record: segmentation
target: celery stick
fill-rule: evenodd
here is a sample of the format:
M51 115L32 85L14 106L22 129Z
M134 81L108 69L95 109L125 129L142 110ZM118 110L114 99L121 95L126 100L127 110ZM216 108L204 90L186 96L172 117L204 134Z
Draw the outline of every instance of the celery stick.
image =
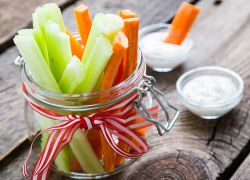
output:
M108 39L109 39L111 43L112 43L115 36L123 27L124 25L123 21L119 16L111 14L104 14L100 13L95 15L90 32L87 43L85 48L84 53L82 60L83 63L86 63L90 60L89 57L91 53L96 40L99 35L102 34Z
M70 146L74 154L77 158L79 160L79 159L82 160L84 159L84 161L80 161L79 162L81 166L84 170L85 171L89 173L103 173L104 171L104 170L102 166L96 156L92 148L87 139L85 134L79 129L75 132L75 133L73 137L73 141L71 141ZM80 144L77 143L80 142L84 144L84 146L83 146ZM79 153L80 152L82 153Z
M74 93L76 89L84 79L86 77L82 75L85 73L85 69L84 66L76 56L73 56L73 57L63 73L62 77L59 83L59 85L63 93L72 94Z
M34 18L36 22L35 21L35 25L33 21L33 28L35 28L35 29L39 26L43 33L45 33L45 25L48 20L50 20L55 23L59 25L60 30L63 32L65 32L65 28L61 11L57 4L53 3L48 3L41 7L36 8L35 13L32 14L36 14L37 18L35 16Z
M49 20L46 24L45 27L46 35L45 39L49 55L50 61L50 67L53 74L57 82L59 82L64 71L68 63L72 57L70 42L69 36L61 31L58 25Z
M32 16L33 24L33 28L35 32L35 35L34 36L39 47L42 54L48 65L50 64L49 59L48 53L44 37L42 30L39 24L39 18L37 14L38 13L33 13Z
M70 155L69 157L70 151L69 146L67 146L62 149L59 154L55 160L55 163L58 169L61 171L68 173L71 171L70 164ZM39 114L35 112L35 118L36 120L39 124L42 129L45 129L52 126L56 124L54 121ZM47 142L48 136L49 138L49 134L48 132L43 134L41 138L41 149L45 149L44 148Z
M18 34L21 35L33 35L34 34L34 30L32 29L20 29L22 30L18 30Z
M61 92L61 91L50 70L43 57L35 40L33 35L31 34L27 34L25 35L16 35L14 39L14 41L21 54L24 59L25 63L27 66L32 75L32 77L35 81L38 84L42 87L55 92Z
M93 92L96 92L101 90L102 83L103 81L104 73L102 73L94 87Z
M15 36L14 41L16 45L24 59L25 63L30 71L32 75L32 77L35 81L37 83L41 86L52 91L60 93L61 91L54 78L40 51L32 34L27 34L25 35L19 35ZM65 172L70 172L70 162L68 154L67 156L67 151L64 150L63 149L57 157L56 164L60 170L64 171ZM50 120L50 124L49 122L48 124L49 120L45 121L45 117L40 116L39 119L40 124L43 129L50 126L55 124L54 122ZM47 141L48 135L46 137L46 135L42 137L43 141ZM42 145L42 149L43 147L45 145ZM20 33L22 34L24 31Z
M14 40L20 52L24 58L27 66L30 70L33 78L39 85L49 90L59 93L61 93L61 90L57 83L65 71L65 76L72 76L75 76L69 73L73 71L65 70L69 61L72 57L70 48L69 37L64 32L64 27L62 17L59 8L55 5L49 5L37 8L33 16L33 25L34 31L21 31L21 35L16 36ZM81 130L77 130L72 139L70 146L82 167L87 173L95 173L104 172L104 171L101 165L84 134ZM65 172L69 172L69 155L66 148L62 150L55 161L57 168ZM36 117L42 129L57 124L56 122L40 115ZM48 138L48 134L45 134L42 138L41 146L43 147ZM67 77L65 77L61 83L61 87L67 86ZM65 88L65 91L74 91L70 88ZM81 63L81 67L77 67L80 69L85 66ZM84 78L84 72L79 78ZM52 74L49 68L51 66ZM72 86L76 86L74 83Z
M78 160L82 168L83 169L88 173L100 173L104 172L104 171L90 144L89 143L84 133L80 129L75 132L75 133L70 144L71 149L75 156ZM82 83L85 77L84 75L85 73L85 68L84 66L76 56L73 56L73 57L65 70L59 83L60 86L63 92L68 94L73 93L74 93L79 84Z
M38 7L32 15L33 24L33 28L36 32L35 34L35 38L40 49L42 53L44 58L48 64L50 64L47 49L45 42L45 26L48 20L50 20L55 23L59 25L60 30L65 33L63 18L59 7L54 3L49 3L47 4L46 4L42 7Z
M82 84L78 87L77 92L78 93L85 93L92 92L93 89L99 79L105 68L107 63L111 56L113 51L112 50L112 46L110 42L107 38L102 35L99 35L95 42L92 50L88 60L86 64L86 70L85 77L92 77L90 78L85 78L85 79Z
M56 3L49 3L45 4L42 8L44 13L48 15L50 20L55 23L59 25L61 31L64 32L65 32L65 28L64 24L63 19L60 8L58 6Z

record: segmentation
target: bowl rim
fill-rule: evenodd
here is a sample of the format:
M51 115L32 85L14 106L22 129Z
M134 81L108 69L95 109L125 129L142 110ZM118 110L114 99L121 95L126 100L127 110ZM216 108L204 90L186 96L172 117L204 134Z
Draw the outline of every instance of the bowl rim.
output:
M242 98L242 96L244 88L244 82L240 75L233 71L229 69L219 66L203 66L188 71L181 75L178 79L176 83L177 95L185 102L194 106L205 107L209 108L214 107L220 107L227 106L232 104L236 101ZM237 91L231 98L226 100L224 102L212 103L214 104L208 103L204 103L198 102L184 95L182 86L184 82L184 81L188 76L193 75L197 73L206 71L207 70L221 72L222 72L229 75L224 77L235 78L238 83Z

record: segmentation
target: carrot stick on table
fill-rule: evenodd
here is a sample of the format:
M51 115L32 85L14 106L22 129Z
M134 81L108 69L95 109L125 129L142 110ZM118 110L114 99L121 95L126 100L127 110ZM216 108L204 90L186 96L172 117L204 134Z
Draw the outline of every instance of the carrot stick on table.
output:
M119 32L117 36L115 38L113 45L113 53L105 69L104 74L101 90L107 89L112 87L119 69L119 66L128 46L128 40L126 36L123 32ZM102 136L102 150L104 167L106 171L111 172L114 170L115 166L115 153L108 144L103 136L104 135L100 135Z
M136 14L132 11L128 9L123 9L125 10L121 10L119 13L119 16L123 18L123 19L132 18L136 18Z
M83 4L82 4L78 6L74 9L74 12L76 19L78 30L81 37L82 44L85 45L87 45L86 44L90 30L92 25L92 21L90 15L89 10L87 6Z
M75 55L80 59L82 59L82 57L84 49L82 45L77 41L70 31L66 28L66 33L69 35L70 39L71 50L73 55Z
M200 11L200 8L189 3L185 2L184 1L178 10L175 17L174 18L170 28L167 36L165 40L163 40L167 43L170 43L179 45L184 41L192 26L196 18Z

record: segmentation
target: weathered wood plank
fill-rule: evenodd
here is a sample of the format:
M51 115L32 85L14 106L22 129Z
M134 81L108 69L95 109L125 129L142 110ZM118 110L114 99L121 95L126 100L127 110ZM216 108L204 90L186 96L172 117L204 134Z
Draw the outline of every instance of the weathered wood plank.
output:
M241 75L245 82L245 91L242 103L227 115L216 121L203 120L193 115L185 108L180 104L178 105L182 112L182 117L176 124L173 130L167 135L163 137L159 137L155 129L150 136L150 139L153 149L134 164L123 174L125 179L158 179L162 178L185 179L213 179L226 177L224 172L227 167L233 167L229 170L234 171L238 164L239 153L244 149L250 138L250 122L249 111L250 103L249 99L250 95L249 91L250 85L250 73L249 69L250 63L249 41L250 19L249 2L242 0L237 1L231 0L227 0L218 6L214 6L212 1L203 1L199 4L202 10L202 12L190 36L194 40L195 44L188 61L181 67L170 73L161 74L155 72L149 71L150 74L156 77L161 88L167 92L169 97L173 102L177 103L175 87L175 83L178 77L184 72L195 67L205 65L217 65L226 67L235 71Z
M249 180L250 178L250 156L248 156L243 163L235 173L231 179L232 180Z
M37 6L39 6L45 3L54 2L58 3L61 7L65 8L68 4L72 4L75 0L48 0L24 1L18 0L14 1L4 0L0 0L0 22L1 26L0 33L0 53L4 51L6 49L13 45L13 41L11 39L19 29L26 27L31 21L31 14Z
M24 102L21 93L20 89L21 79L21 73L20 68L15 66L13 62L18 54L17 48L11 48L1 55L0 56L0 62L2 62L2 66L0 68L0 75L1 79L0 89L1 97L0 102L3 104L0 108L1 115L0 117L2 120L0 123L1 127L5 127L0 133L0 137L4 137L0 139L0 153L1 155L13 146L18 139L24 137L22 136L27 136L26 129L23 112ZM148 11L148 9L144 9L142 1L139 1L135 4L134 1L126 1L126 3L122 1L117 1L111 2L107 0L100 0L93 3L89 1L84 2L90 7L92 14L103 11L105 12L109 11L116 12L123 8L128 8L135 9L139 15L143 17ZM150 12L155 15L160 14L153 21L156 22L162 18L164 22L167 17L171 17L175 10L178 6L182 0L168 2L163 4L158 0L153 2L151 6L155 11ZM66 9L63 13L65 20L65 24L71 29L75 29L75 24L73 14L73 6L69 7L71 8ZM143 24L151 22L151 18L148 22L147 18L142 18L142 25ZM168 12L162 11L168 8ZM161 3L161 8L157 8ZM115 9L111 10L112 6ZM161 14L158 12L164 12ZM10 115L9 112L13 112ZM77 3L80 4L81 2Z
M119 177L122 179L166 179L170 178L183 179L214 179L228 167L239 154L249 140L250 132L249 128L250 124L249 115L249 100L250 74L248 68L250 64L249 60L249 44L247 40L249 37L248 33L250 29L249 20L250 13L247 8L250 2L241 0L237 1L230 0L223 2L219 7L214 7L212 1L205 1L200 4L203 11L190 37L195 40L195 47L192 52L190 57L190 61L180 68L171 73L165 74L160 74L150 71L148 73L157 77L160 87L170 94L169 96L172 101L177 102L174 87L175 82L179 75L188 69L202 65L221 65L232 69L239 73L245 80L245 94L242 103L234 110L224 117L217 121L204 121L188 112L182 105L178 104L182 111L182 118L177 122L175 127L172 132L163 137L158 137L156 131L151 132L151 138L150 142L153 148L148 154L141 158L132 166ZM24 160L20 156L11 164L7 165L0 173L4 177L11 177L12 172L6 169L21 169L21 162ZM13 177L20 179L20 175L14 173ZM237 9L241 9L240 13Z
M24 137L28 137L23 111L24 105L24 101L20 90L21 80L21 72L20 68L15 66L13 62L18 53L17 49L14 47L7 50L7 51L0 55L0 63L1 61L0 72L1 81L0 86L0 102L2 105L0 108L0 120L1 118L0 125L2 127L2 131L0 131L0 153L2 157L6 152L13 147L15 147L17 142ZM96 0L93 4L93 1L83 1L85 3L90 7L92 14L103 11L106 12L117 12L121 9L125 8L129 8L136 11L142 20L142 25L150 23L163 22L170 18L174 13L177 8L182 1L183 0L175 0L167 1L163 3L159 0L152 1L148 0L147 1L143 0L133 1L135 0L122 1ZM13 177L14 180L16 176L20 178L20 171L11 172L14 173L19 173L11 175L10 170L6 170L11 168L16 169L20 169L23 159L22 157L18 157L20 158L14 159L15 163L6 165L6 167L1 170L0 175L4 175L4 177ZM63 13L65 20L65 24L71 29L75 29L75 26L73 14L73 6L69 7ZM148 4L146 8L144 4ZM79 1L78 4L82 2L82 1ZM148 15L150 10L150 16Z

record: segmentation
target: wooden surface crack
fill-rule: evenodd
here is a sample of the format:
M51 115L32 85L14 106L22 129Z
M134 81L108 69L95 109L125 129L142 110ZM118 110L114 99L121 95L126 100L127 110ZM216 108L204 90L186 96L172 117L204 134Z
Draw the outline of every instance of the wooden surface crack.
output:
M212 131L211 136L207 141L207 146L209 146L212 140L213 141L214 140L216 135L217 129L221 121L221 119L217 120L216 124L214 126Z
M233 159L232 163L225 169L223 173L219 174L218 178L216 179L221 180L230 179L242 163L250 153L250 139L248 142L242 150L235 159Z

